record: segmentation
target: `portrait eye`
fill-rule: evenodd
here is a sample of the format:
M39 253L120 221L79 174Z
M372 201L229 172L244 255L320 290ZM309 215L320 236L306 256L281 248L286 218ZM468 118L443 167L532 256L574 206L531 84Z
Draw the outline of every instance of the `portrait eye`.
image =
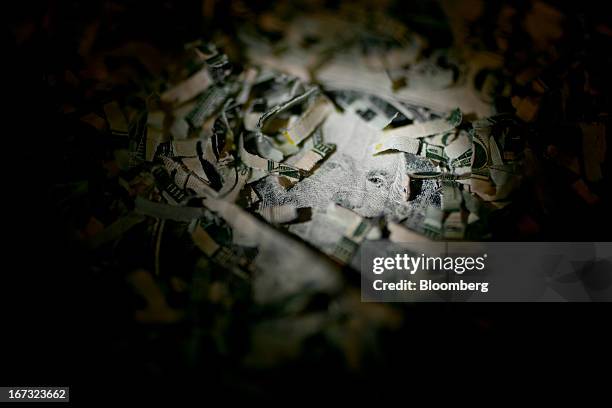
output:
M367 180L375 186L379 188L383 186L386 180L385 176L386 175L379 172L372 172L367 175Z
M382 186L383 182L383 179L379 177L375 176L371 177L369 177L368 180L369 181L378 187Z

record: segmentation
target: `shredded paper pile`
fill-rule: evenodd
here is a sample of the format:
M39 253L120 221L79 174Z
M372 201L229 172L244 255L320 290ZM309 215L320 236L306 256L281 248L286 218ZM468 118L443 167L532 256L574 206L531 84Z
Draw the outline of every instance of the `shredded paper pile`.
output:
M234 13L245 20L234 35L194 40L172 55L160 56L157 50L134 42L100 56L81 44L83 55L107 61L106 68L88 72L85 80L67 70L58 81L81 90L87 80L90 87L84 103L66 101L62 111L88 129L86 137L96 141L95 172L57 184L52 192L75 238L89 255L91 273L119 277L138 300L126 313L145 327L191 327L179 333L185 360L197 365L201 354L231 356L241 367L266 368L307 356L309 348L335 350L349 367L358 368L369 351L377 348L377 333L401 328L404 312L393 306L359 302L359 252L364 242L375 241L409 249L411 244L435 241L480 241L495 238L496 222L513 226L528 238L542 230L536 214L546 214L548 180L543 166L558 168L554 182L566 186L569 196L587 208L601 202L596 192L605 156L606 115L585 117L571 101L576 92L596 92L595 84L576 90L570 80L574 66L558 59L554 46L564 15L543 3L535 2L525 29L535 42L539 59L516 59L510 70L507 62L516 44L509 43L512 15L500 10L494 38L496 45L475 43L471 22L451 26L457 45L441 48L386 13L371 13L347 6L333 12L303 12L288 17L283 10L273 10L248 23L239 1ZM541 135L550 100L560 101L557 116L572 124L581 153ZM517 215L513 206L526 193L539 204ZM128 55L133 63L122 69L115 65Z

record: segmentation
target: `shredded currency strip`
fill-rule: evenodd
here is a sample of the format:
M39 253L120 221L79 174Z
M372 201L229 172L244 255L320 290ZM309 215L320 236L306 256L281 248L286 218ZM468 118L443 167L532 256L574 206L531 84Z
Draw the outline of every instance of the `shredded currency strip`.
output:
M420 152L420 156L439 162L447 162L447 157L445 151L443 147L427 143L426 141L422 141Z
M309 174L319 162L323 160L333 153L336 149L336 145L332 143L318 143L305 153L294 165L296 167ZM298 180L285 178L283 177L279 182L287 188L295 184Z
M244 84L241 91L236 97L236 102L240 105L244 105L248 101L251 90L257 78L258 74L258 69L252 67L248 67L245 71L242 76L243 84Z
M153 169L152 173L155 179L157 186L161 193L163 197L173 204L179 204L183 202L187 198L187 194L179 187L174 183L172 179L168 173L164 168L160 166Z
M451 181L457 181L469 179L470 174L460 175L455 174L446 172L436 171L425 171L423 172L418 172L410 173L409 176L411 179L418 180L428 180Z
M431 239L430 237L409 229L400 224L390 222L386 224L389 231L389 240L395 244L414 252L425 254L429 256L445 256L447 249L447 245L442 242L437 242Z
M129 146L129 168L133 168L144 161L146 157L146 148L147 126L150 122L155 122L156 125L160 115L156 112L152 112L148 113L144 111L139 112L137 117L129 126L129 135L130 139ZM163 112L161 117L163 123Z
M451 212L447 217L444 222L444 226L443 237L446 239L451 239L456 240L463 239L465 231L465 224L463 223L462 216L460 212Z
M445 153L449 160L449 164L451 164L455 167L462 167L469 166L471 161L472 147L472 141L467 132L461 131L456 138L445 147Z
M367 235L372 226L366 219L348 209L342 207L332 202L328 208L327 211L330 216L346 227L343 237L336 244L331 254L332 257L343 264L347 264L351 259L361 243Z
M374 154L381 153L386 151L393 150L414 154L418 154L421 149L421 141L417 139L410 139L397 137L395 138L391 138L383 142L377 143L374 146Z
M157 154L173 154L173 144L170 140L170 135L164 131L164 120L165 116L163 112L159 111L149 113L147 118L145 134L143 147L144 151L143 157L145 161L152 162L155 158Z
M503 156L493 134L493 127L497 122L498 118L492 117L475 122L471 131L473 146L471 165L471 178L464 183L469 185L470 191L478 195L482 200L490 202L497 201L505 199L520 181L520 175L514 163L504 163Z
M207 89L211 85L211 80L207 68L202 68L202 69L187 79L164 92L161 96L161 100L166 103L179 105L193 98Z
M257 151L259 155L267 159L279 162L283 160L284 154L274 146L270 138L266 137L263 133L256 133L255 140L257 147Z
M408 229L396 223L390 222L387 224L387 228L390 232L389 237L389 241L397 243L424 243L431 242L430 239L418 233Z
M156 203L141 197L136 197L135 202L135 213L145 215L164 220L172 220L182 222L188 222L201 217L205 214L203 208L191 207L181 207L160 203Z
M219 52L206 59L206 64L208 68L210 74L213 80L218 83L222 81L230 74L231 70L231 65L228 58L226 54Z
M469 213L467 221L468 224L474 223L480 219L479 213L481 206L481 202L476 196L465 190L463 190L462 193L465 206Z
M314 130L318 127L333 110L333 106L325 96L320 95L299 119L289 128L282 133L289 143L295 145L299 145L304 140L311 135Z
M273 224L277 224L286 223L293 221L298 218L298 213L297 208L293 205L280 205L278 206L266 207L258 209L258 213L267 221Z
M473 144L472 171L472 176L485 180L488 179L489 173L488 168L492 163L490 148L490 133L489 122L485 120L474 123L471 131Z
M295 163L295 167L299 168L306 171L310 171L314 168L317 163L326 158L333 153L336 149L336 145L332 143L319 143L315 145Z
M118 136L128 136L129 129L127 121L119 105L116 101L105 104L103 108L112 134Z
M463 239L465 232L465 224L463 220L461 211L458 209L463 199L460 191L457 189L458 196L447 192L447 200L452 200L446 204L446 208L439 208L431 206L427 207L425 219L423 226L424 234L433 239L441 238L454 240ZM447 208L453 208L450 212Z
M442 221L444 216L444 212L440 209L436 207L431 206L427 207L423 228L425 235L433 239L437 239L442 233L443 228Z
M413 124L406 126L397 128L382 132L382 136L380 141L374 144L374 153L380 153L389 150L397 150L415 154L419 151L420 144L418 139L437 134L449 132L458 126L462 120L462 115L460 109L454 109L447 117L426 122Z
M235 110L236 106L233 99L228 99L219 115L214 122L212 130L212 135L206 147L206 157L211 161L215 161L219 164L226 164L234 161L234 156L230 151L235 148L235 137L231 122L237 119L238 114Z
M445 182L442 186L441 208L445 211L458 211L460 210L463 199L461 192L458 187L458 186L452 183Z
M293 98L288 101L275 106L271 109L263 114L260 118L257 124L257 130L262 131L267 121L278 114L299 104L303 103L308 100L309 97L317 92L319 92L318 88L311 88L305 92Z
M194 244L206 255L215 262L224 267L231 270L236 273L235 266L248 266L248 260L238 257L236 253L229 248L218 244L198 223L191 234ZM243 271L243 273L237 273L241 277L246 278Z
M454 129L449 132L429 136L425 139L427 143L444 147L450 145L457 137L457 133Z
M175 156L180 157L194 157L198 155L198 150L202 149L201 144L205 142L204 140L200 139L188 139L184 140L173 140L173 149Z
M200 157L186 158L175 160L163 157L161 159L166 169L178 187L184 190L189 190L194 192L200 196L204 194L215 194L221 189L222 185L221 178L214 168L212 164Z
M251 169L243 164L239 162L238 166L229 169L234 171L234 176L233 180L227 178L226 182L223 185L222 189L218 192L217 197L222 199L228 202L235 202L238 198L242 190L245 186L247 181L251 175ZM211 194L212 198L216 195Z
M261 170L269 174L286 177L291 180L298 181L304 176L304 172L300 169L296 167L263 158L254 154L248 152L244 147L243 137L239 137L239 147L240 159L245 165L254 169Z
M194 109L187 115L185 119L192 128L197 128L202 126L207 119L223 106L224 102L228 98L232 91L229 85L220 86L214 85L205 90L205 91L199 98Z
M191 235L195 245L205 254L210 257L211 257L218 251L221 246L217 244L203 228L199 224L195 226L195 227Z

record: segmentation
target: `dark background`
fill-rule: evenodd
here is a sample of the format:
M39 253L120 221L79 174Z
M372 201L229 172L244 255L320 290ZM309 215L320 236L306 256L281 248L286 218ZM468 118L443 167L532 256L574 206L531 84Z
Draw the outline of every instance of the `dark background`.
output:
M202 15L202 3L193 1L110 2L106 1L38 2L24 1L10 5L5 59L3 118L3 230L2 336L0 371L2 385L70 385L72 401L114 400L113 392L137 401L176 396L194 398L203 402L215 397L230 400L241 397L273 400L284 396L313 397L326 391L354 397L393 389L393 383L411 387L424 382L444 390L449 382L466 377L470 367L477 372L469 375L476 390L487 382L497 383L512 370L519 371L518 388L536 386L546 379L555 379L571 389L576 377L591 374L593 366L606 370L611 359L610 310L609 304L443 304L406 306L406 329L386 343L390 351L380 363L355 374L324 356L296 367L251 378L249 373L243 374L253 388L234 388L218 374L224 370L225 361L207 361L207 370L198 371L175 365L171 347L160 342L143 349L126 346L143 335L122 315L123 294L113 292L112 283L85 274L87 259L73 243L57 211L49 202L48 187L67 173L79 169L66 160L59 142L66 134L80 132L57 111L58 90L48 85L49 74L69 67L79 69L84 63L76 51L84 26L93 19L101 18L99 47L116 45L135 39L149 42L168 54L198 36L210 37L219 29L231 35L233 30L228 1L217 3L213 20ZM543 240L609 240L608 206L584 208L560 200ZM596 68L604 95L609 95L609 44L590 43L583 60ZM559 5L569 16L585 16L581 23L594 26L608 18L599 2L574 2ZM145 362L159 352L168 369L160 373L150 369ZM434 2L415 2L413 6L438 18L441 11ZM567 43L577 48L585 45L569 32ZM265 8L267 2L251 2L252 8ZM442 46L451 39L436 35ZM608 204L608 188L601 188L603 196ZM595 381L592 392L600 389Z

